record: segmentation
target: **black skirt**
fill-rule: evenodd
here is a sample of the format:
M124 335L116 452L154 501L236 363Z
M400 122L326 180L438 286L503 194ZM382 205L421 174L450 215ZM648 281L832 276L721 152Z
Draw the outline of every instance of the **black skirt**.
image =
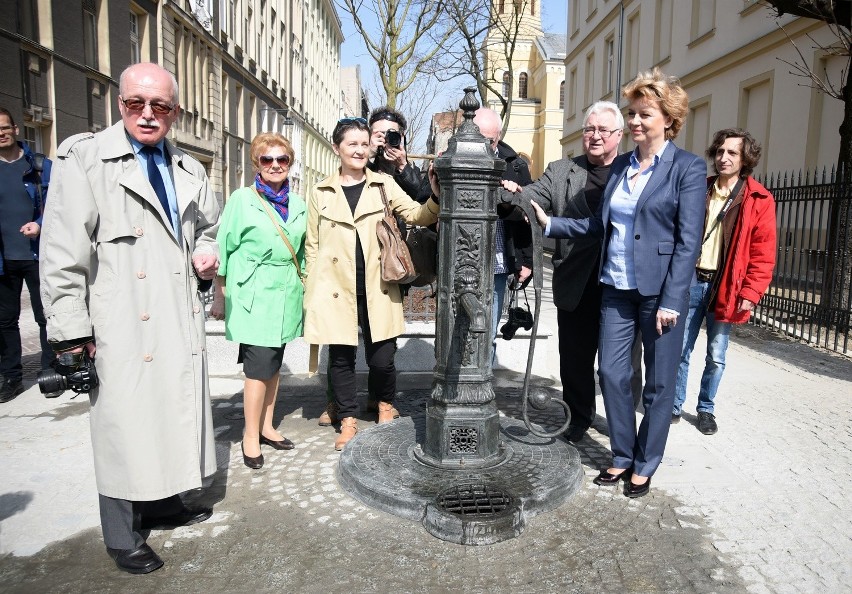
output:
M243 363L243 371L246 378L261 381L267 381L279 372L282 364L283 356L286 344L276 347L257 346L240 343L238 359L237 363Z

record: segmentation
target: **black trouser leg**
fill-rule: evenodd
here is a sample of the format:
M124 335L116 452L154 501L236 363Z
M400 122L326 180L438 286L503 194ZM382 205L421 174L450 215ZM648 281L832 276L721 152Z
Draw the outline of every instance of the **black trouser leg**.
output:
M167 498L150 501L133 501L108 497L99 493L99 502L102 531L105 545L109 548L125 550L139 548L145 541L139 531L142 517L156 518L175 514L181 511L185 505L177 494Z
M0 373L10 382L17 383L22 380L22 351L19 324L21 295L24 277L24 271L27 261L7 260L4 263L4 274L0 276Z
M41 369L47 369L51 367L55 357L54 352L47 339L46 322L40 293L39 270L37 261L32 261L26 267L24 277L30 297L30 301L34 318L39 327L39 331L41 351Z
M595 415L595 377L594 368L598 345L600 324L600 301L601 291L596 279L592 278L587 286L581 299L574 311L557 309L560 362L560 375L563 388L563 397L571 412L570 425L587 429L593 422Z

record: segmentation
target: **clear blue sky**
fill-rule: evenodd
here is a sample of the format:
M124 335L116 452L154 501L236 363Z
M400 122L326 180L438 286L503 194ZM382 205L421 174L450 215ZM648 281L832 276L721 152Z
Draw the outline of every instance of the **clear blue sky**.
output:
M345 12L338 9L345 38L341 48L341 66L361 65L362 84L368 92L371 103L375 103L376 91L373 87L378 84L375 80L376 68L365 48L363 41L353 26L351 17ZM541 0L543 26L546 32L566 34L567 29L567 0ZM458 85L447 84L447 93L451 100L456 94L461 99L459 89L471 81L460 81ZM441 99L434 111L442 110L449 99Z

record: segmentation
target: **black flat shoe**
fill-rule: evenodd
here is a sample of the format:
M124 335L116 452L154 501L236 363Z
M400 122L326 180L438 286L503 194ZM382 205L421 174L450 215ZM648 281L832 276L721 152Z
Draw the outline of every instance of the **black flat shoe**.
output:
M267 438L261 434L259 438L260 444L270 446L277 450L291 450L295 448L295 444L290 440L286 438L286 437L279 441L272 440Z
M243 456L244 464L248 467L252 469L260 469L263 465L264 459L262 454L256 457L250 457L245 454L244 448L241 442L241 448Z
M208 508L185 508L179 512L168 516L150 517L143 517L140 523L140 528L144 530L167 530L176 528L182 526L187 526L202 522L210 518L212 514L212 509Z
M650 476L645 483L641 485L637 485L628 480L626 483L625 494L628 498L636 498L641 497L645 495L650 491L651 480Z
M107 548L107 552L114 561L120 570L133 574L146 574L155 571L164 565L163 561L150 547L147 543L144 543L136 549L115 549Z
M592 482L598 485L603 486L616 484L623 478L628 478L631 473L626 469L617 474L611 474L605 469L600 472L600 473Z

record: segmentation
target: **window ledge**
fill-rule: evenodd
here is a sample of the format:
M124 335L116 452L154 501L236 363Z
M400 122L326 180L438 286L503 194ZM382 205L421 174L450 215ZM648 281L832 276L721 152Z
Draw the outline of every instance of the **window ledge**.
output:
M714 27L701 35L687 44L688 49L692 49L696 46L708 39L714 36L716 31L715 27Z

